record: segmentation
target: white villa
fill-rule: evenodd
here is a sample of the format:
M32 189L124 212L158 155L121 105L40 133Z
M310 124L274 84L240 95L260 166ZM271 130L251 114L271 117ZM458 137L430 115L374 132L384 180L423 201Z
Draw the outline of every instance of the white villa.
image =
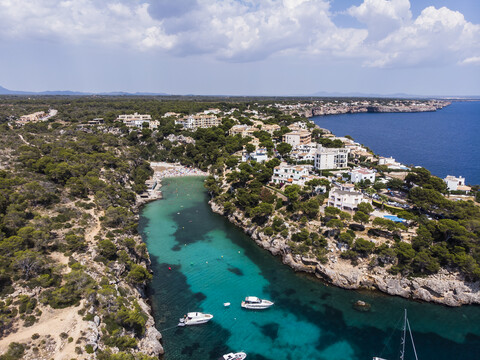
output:
M142 128L146 123L148 126L151 130L156 129L160 125L159 121L155 120L152 120L151 115L145 114L139 114L135 112L134 114L127 114L119 115L116 121L123 121L124 124L128 127L135 127Z
M253 160L260 163L267 161L268 161L269 157L268 156L268 152L266 148L258 148L255 152L249 153L248 154L246 150L242 152L242 157L241 162L245 162L248 160Z
M465 178L461 176L457 177L450 175L449 175L443 180L446 184L449 191L464 191L468 192L472 189L470 187L465 185Z
M258 129L248 125L244 124L239 124L241 125L236 125L232 126L229 131L229 135L233 136L237 135L241 135L242 137L251 136L253 137L253 133L258 130Z
M294 147L290 154L290 156L298 161L314 161L316 153L317 145L313 143L301 145Z
M276 184L287 184L291 185L294 184L304 186L306 182L314 178L313 176L309 175L309 170L312 166L292 166L282 162L282 164L274 168L274 172L271 181Z
M345 148L326 148L319 144L317 147L315 158L315 169L321 170L346 168L347 166L349 150Z
M389 169L404 170L408 170L408 168L401 163L396 161L393 157L386 158L384 157L379 157L379 159L378 164L387 166Z
M357 183L363 181L369 180L372 184L375 182L375 175L376 173L372 170L364 168L355 168L350 171L349 174L351 178L351 182L353 183Z
M371 200L363 196L363 194L354 190L354 184L343 184L339 187L336 187L330 190L328 201L328 206L332 206L338 208L342 210L347 210L352 211L356 209L361 202L371 203Z

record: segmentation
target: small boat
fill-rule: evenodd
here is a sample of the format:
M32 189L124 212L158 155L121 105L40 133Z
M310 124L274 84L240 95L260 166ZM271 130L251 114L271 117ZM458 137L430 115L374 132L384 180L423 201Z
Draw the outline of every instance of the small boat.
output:
M227 302L223 303L224 307L228 307L232 304L230 302Z
M219 360L242 360L246 358L247 356L247 354L243 352L238 352L236 353L229 353L222 356Z
M251 296L249 296L245 298L245 299L241 304L242 307L248 309L264 309L268 308L274 304L274 303L268 300L261 299L257 297Z
M184 317L179 319L179 321L178 326L195 325L201 324L205 323L209 321L213 318L213 315L209 314L205 314L200 312L191 312L184 315Z

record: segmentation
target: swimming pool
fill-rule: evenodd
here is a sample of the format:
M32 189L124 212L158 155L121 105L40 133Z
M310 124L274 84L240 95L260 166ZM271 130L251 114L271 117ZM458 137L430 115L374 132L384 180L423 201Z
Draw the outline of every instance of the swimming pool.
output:
M393 215L384 215L384 218L391 220L395 222L404 222L407 220L405 219L397 217L399 216Z

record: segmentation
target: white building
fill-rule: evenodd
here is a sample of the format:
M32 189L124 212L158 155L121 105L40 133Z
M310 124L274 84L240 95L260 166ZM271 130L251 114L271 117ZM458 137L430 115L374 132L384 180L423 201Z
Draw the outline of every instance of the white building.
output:
M289 156L298 161L314 161L315 159L317 144L313 143L309 143L311 144L305 144L294 147Z
M375 182L375 175L376 173L372 170L364 168L355 168L349 172L349 174L351 178L351 182L356 183L363 181L369 180L372 184Z
M151 119L151 115L145 114L139 114L135 112L134 114L127 114L119 115L117 119L115 120L119 121L123 121L124 123L127 121L150 121Z
M371 203L371 200L363 196L363 194L354 190L353 184L344 184L339 187L336 187L330 190L328 201L328 206L332 206L338 208L342 210L347 210L352 211L356 209L361 202Z
M156 120L152 121L151 115L134 113L135 114L129 114L119 115L116 121L123 121L124 124L128 127L134 127L141 128L146 124L152 130L158 128L158 127L160 123Z
M175 120L175 124L181 124L185 128L194 130L198 128L208 128L221 125L222 119L217 117L212 114L198 114L196 115L190 115L185 119L179 120Z
M326 148L319 144L317 147L315 158L315 169L321 170L347 168L349 150L345 148Z
M258 148L255 152L249 153L248 154L245 150L242 154L242 162L244 162L248 160L253 160L260 163L267 161L268 161L269 157L268 156L268 152L266 148Z
M282 164L274 168L274 172L271 181L276 184L287 184L291 185L294 184L304 186L306 182L312 178L309 174L310 166L292 166L282 163Z
M392 157L387 158L383 157L379 157L378 165L382 165L386 166L390 169L397 170L408 170L408 167L404 166L402 163L398 162Z
M157 120L153 120L149 122L149 129L153 130L158 128L158 127L160 124L161 123Z
M282 141L291 145L294 147L296 146L308 144L311 142L311 133L308 131L304 130L300 130L298 131L294 131L287 133L282 136Z
M465 185L465 178L461 176L457 177L450 175L449 175L443 180L446 184L449 191L464 191L468 192L472 189L470 187Z
M244 124L239 124L241 125L234 125L229 131L229 135L233 136L237 135L241 135L243 137L249 136L253 137L253 133L258 130L258 129L248 125Z

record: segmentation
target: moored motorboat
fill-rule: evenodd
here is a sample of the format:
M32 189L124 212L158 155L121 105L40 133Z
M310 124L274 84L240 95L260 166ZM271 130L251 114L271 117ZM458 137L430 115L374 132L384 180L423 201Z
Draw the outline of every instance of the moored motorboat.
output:
M246 358L247 356L248 355L244 352L238 352L236 353L229 353L222 356L219 360L242 360Z
M258 297L251 296L247 296L244 301L242 301L241 305L243 308L250 309L264 309L268 308L274 304L274 303L268 300L258 298Z
M199 312L190 312L183 316L185 317L179 319L179 321L178 326L195 325L201 324L205 323L209 321L213 318L213 315Z
M230 302L227 302L223 303L224 307L228 307L232 304Z

